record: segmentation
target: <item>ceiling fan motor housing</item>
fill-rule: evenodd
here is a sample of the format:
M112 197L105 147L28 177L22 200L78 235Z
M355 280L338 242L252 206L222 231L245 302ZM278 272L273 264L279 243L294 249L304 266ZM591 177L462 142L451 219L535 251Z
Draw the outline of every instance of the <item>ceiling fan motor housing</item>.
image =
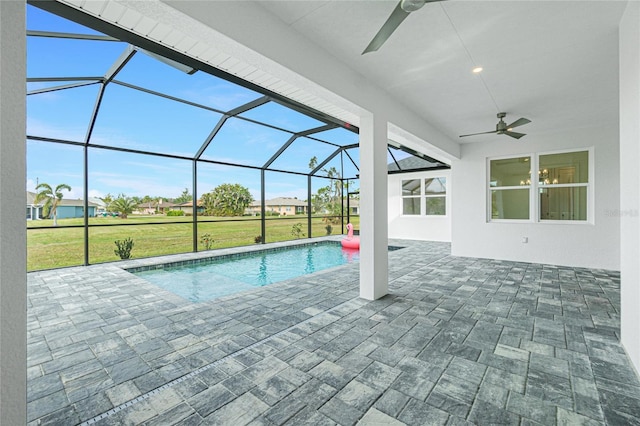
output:
M409 13L413 12L418 10L424 6L426 2L426 0L401 0L400 5L401 9L406 12Z
M502 112L501 112L496 115L499 119L499 121L496 126L496 130L498 134L502 134L506 129L507 131L507 126L503 119L506 115L506 113Z

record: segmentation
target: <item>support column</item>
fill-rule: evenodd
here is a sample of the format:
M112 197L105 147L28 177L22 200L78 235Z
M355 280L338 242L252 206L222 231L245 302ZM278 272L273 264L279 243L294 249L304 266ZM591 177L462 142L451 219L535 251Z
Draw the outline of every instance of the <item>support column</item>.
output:
M361 118L360 127L360 297L370 300L374 300L382 297L388 293L388 266L387 177L387 147L388 133L386 117L372 114Z
M640 157L640 9L638 2L629 2L620 23L619 35L620 63L619 87L620 91L620 185L620 196L621 290L621 341L636 370L640 375L640 312L638 308L640 304L640 267L637 262L640 255L640 174L638 168Z
M0 1L0 425L26 425L26 229L25 216L26 196L25 177L26 173L25 132L26 72L25 53L26 49L25 30L25 1Z

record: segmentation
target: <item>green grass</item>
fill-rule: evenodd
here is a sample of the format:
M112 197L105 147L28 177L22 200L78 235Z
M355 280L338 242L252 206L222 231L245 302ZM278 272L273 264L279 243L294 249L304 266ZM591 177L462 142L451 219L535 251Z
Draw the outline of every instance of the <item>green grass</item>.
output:
M120 260L114 252L116 240L123 240L130 237L135 241L131 258L140 258L193 251L193 226L191 217L142 216L132 215L125 219L108 217L90 218L89 225L113 225L89 227L89 261L91 264ZM84 224L84 219L58 219L58 228L45 228L52 225L52 220L28 221L27 244L28 253L27 266L29 271L79 265L84 263L84 227L70 227ZM214 241L211 249L249 245L253 245L255 237L261 234L261 223L254 217L237 217L232 222L224 221L231 218L205 217L198 217L198 240L204 234L210 234ZM291 234L292 226L297 223L302 223L303 234L307 234L306 216L290 216L278 218L268 218L266 222L266 241L271 242L292 240L296 238ZM312 236L316 237L326 235L325 225L321 217L313 217L312 222ZM333 226L333 234L341 234L340 224ZM359 223L359 217L352 217L352 221L357 230ZM204 244L198 241L198 250L205 250Z

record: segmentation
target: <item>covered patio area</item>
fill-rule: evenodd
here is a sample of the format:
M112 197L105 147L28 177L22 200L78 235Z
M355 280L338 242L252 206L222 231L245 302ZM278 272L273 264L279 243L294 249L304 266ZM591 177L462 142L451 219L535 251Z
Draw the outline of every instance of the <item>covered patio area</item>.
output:
M192 304L121 269L141 260L29 273L28 278L28 421L32 424L341 424L575 424L636 424L640 415L640 384L619 341L620 281L619 272L451 256L449 243L390 240L389 244L406 247L389 253L389 295L371 302L359 297L359 264L351 264L212 301ZM196 256L193 252L169 258Z

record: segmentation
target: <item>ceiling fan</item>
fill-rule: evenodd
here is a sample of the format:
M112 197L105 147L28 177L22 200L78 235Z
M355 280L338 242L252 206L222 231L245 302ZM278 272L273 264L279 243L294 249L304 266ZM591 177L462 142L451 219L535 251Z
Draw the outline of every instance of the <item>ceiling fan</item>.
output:
M531 120L524 118L520 118L512 123L507 125L503 119L506 115L505 111L497 114L499 121L496 126L496 130L484 132L462 135L459 137L464 137L483 134L489 134L494 133L499 134L503 134L519 139L527 134L525 134L511 131L513 128L521 126L527 124L531 122Z
M390 36L409 15L410 13L418 10L424 6L428 2L445 1L443 0L400 0L390 16L369 44L362 53L363 55L370 52L377 51L386 41Z

